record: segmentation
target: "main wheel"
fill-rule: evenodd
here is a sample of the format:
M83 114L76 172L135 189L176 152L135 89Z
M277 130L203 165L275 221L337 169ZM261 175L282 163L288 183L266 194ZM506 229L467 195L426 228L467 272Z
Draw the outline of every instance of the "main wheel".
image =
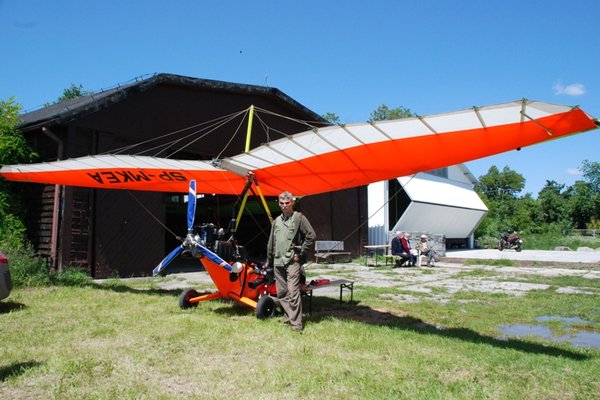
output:
M197 303L190 303L190 299L198 296L198 292L194 289L189 288L185 290L180 294L179 299L179 304L180 308L185 309L198 306L197 305Z
M273 317L275 310L275 302L273 298L267 295L261 297L257 303L256 310L256 314L257 318L261 319L265 319Z

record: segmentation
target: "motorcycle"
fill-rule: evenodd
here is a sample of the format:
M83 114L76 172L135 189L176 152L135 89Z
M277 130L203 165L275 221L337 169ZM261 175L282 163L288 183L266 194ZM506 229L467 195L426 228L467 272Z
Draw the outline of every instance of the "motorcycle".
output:
M498 243L498 249L501 251L505 249L510 249L519 252L523 249L523 239L517 234L509 235L504 233L500 236L500 240Z

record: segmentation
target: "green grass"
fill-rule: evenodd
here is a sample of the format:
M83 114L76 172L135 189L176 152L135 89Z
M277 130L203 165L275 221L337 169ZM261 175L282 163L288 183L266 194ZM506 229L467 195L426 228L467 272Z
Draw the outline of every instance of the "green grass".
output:
M545 342L541 338L498 340L500 324L533 323L538 315L578 316L589 321L585 329L598 329L600 321L596 295L562 295L547 291L534 292L522 297L465 292L457 293L449 304L426 301L403 304L381 298L380 293L399 293L398 289L366 288L355 291L356 305L339 304L334 298L314 297L313 315L305 317L306 327L302 334L294 333L277 319L257 320L251 309L229 302L214 301L202 303L195 309L179 310L177 303L179 292L158 290L154 280L129 282L114 279L106 286L86 285L15 289L8 302L0 303L0 398L121 399L229 398L244 399L591 399L600 396L600 352Z
M519 275L512 280L523 280L532 283L536 283L547 284L556 287L566 287L564 286L579 288L585 288L600 289L600 279L590 279L579 276L568 275L562 276L550 276L532 275L526 274L528 275ZM597 294L600 294L599 290Z
M479 269L474 269L472 270L468 270L459 272L459 273L453 276L456 278L462 278L466 277L481 278L486 278L497 277L501 273L496 271L491 270Z
M524 248L527 249L553 250L557 247L568 247L573 250L577 250L580 247L587 247L595 249L600 248L600 237L594 237L572 236L567 236L556 234L529 234L524 236Z
M516 266L519 264L514 261L509 259L498 259L494 260L486 259L487 260L479 259L468 259L470 260L465 260L464 265L479 265L502 266Z
M568 247L572 250L576 250L580 247L588 247L594 249L600 248L600 237L595 237L572 235L563 235L559 233L545 233L541 234L523 233L522 236L524 243L523 248L527 250L553 250L557 247ZM490 248L497 248L498 240L498 236L486 236L477 238L480 246Z

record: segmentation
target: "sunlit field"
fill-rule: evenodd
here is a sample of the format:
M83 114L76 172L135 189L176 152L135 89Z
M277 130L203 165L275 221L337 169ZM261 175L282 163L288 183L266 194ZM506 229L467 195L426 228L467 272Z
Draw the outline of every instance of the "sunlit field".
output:
M83 283L78 285L15 289L8 300L0 303L0 399L169 399L180 398L217 399L400 399L594 399L600 397L600 349L549 340L538 336L511 337L502 333L501 326L520 324L540 324L539 316L577 317L578 324L545 323L558 336L573 330L600 333L599 280L580 277L519 276L518 281L545 286L544 290L533 290L521 296L465 290L451 291L443 286L424 294L411 289L407 272L379 266L380 275L407 285L390 287L367 286L355 281L354 304L339 303L337 298L320 296L315 292L312 315L305 314L305 330L301 333L293 332L278 319L258 320L251 309L228 301L203 302L193 309L180 310L177 301L180 290L159 290L162 278L130 281L114 279L102 285ZM456 272L456 280L495 279L501 282L500 273L475 266ZM419 276L424 279L444 275L444 270L422 269ZM357 273L350 264L342 271L332 269L332 273L352 279ZM581 293L561 293L555 289L562 286L581 289ZM408 294L417 301L398 301ZM442 294L445 301L432 300Z

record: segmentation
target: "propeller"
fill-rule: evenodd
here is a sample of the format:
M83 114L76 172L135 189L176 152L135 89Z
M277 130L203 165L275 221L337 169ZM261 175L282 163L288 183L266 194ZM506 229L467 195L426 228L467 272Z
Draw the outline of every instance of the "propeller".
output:
M172 260L183 252L185 248L186 247L182 244L169 253L153 270L153 276L155 276L159 274L170 264Z
M153 276L160 274L172 261L184 251L188 251L194 256L200 254L231 273L239 273L242 268L242 264L236 261L233 265L230 265L224 260L216 254L208 249L200 243L201 239L198 235L194 234L194 224L196 205L196 180L191 180L189 184L187 216L187 227L188 231L183 243L168 254L153 270Z
M191 250L195 252L196 246L194 246L195 242L193 235L193 226L195 217L196 203L196 181L192 179L189 183L187 215L187 235L183 243L168 254L153 270L153 276L160 274L170 263L186 249Z
M210 260L226 270L233 273L237 273L241 272L242 264L238 261L234 262L232 266L216 254L205 247L195 242L195 249Z
M187 224L188 234L192 233L195 216L197 196L196 195L196 180L191 180L189 184L188 197L187 220Z

